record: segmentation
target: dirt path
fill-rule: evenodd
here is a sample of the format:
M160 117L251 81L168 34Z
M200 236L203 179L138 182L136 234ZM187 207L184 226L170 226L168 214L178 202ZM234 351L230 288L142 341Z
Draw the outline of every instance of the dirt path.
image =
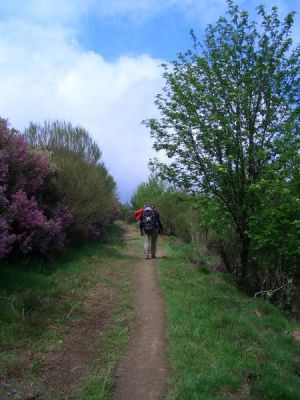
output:
M108 332L114 324L113 319L118 307L125 295L121 290L127 280L131 281L133 275L135 293L134 298L134 311L133 334L124 357L119 365L115 379L116 387L114 394L114 400L155 400L162 399L166 389L167 370L165 356L164 304L161 294L155 267L155 260L143 260L142 243L134 226L127 226L124 236L127 246L121 250L117 260L107 258L103 261L101 257L89 256L85 262L99 264L99 282L94 286L89 287L82 302L84 314L70 320L65 327L56 326L48 327L48 331L61 329L61 339L45 347L46 351L35 353L23 353L19 350L21 363L29 370L34 361L38 360L41 366L34 378L30 375L16 375L17 369L12 377L0 378L0 400L27 399L53 399L57 400L77 398L79 385L83 377L89 377L93 370L91 365L101 362L101 351L97 346L98 339ZM72 317L73 307L66 319Z
M166 390L167 366L165 355L166 342L165 338L164 313L164 303L161 294L155 267L155 260L142 260L142 253L139 253L141 260L135 267L134 275L135 295L134 299L135 313L135 317L133 336L130 342L125 355L121 362L117 372L116 389L114 400L151 400L162 399ZM130 240L136 238L136 233L132 228L125 234L125 238L129 244Z
M88 374L92 363L96 356L95 344L99 336L109 329L109 321L114 308L118 301L118 294L104 289L101 284L97 284L94 290L90 291L84 302L86 313L86 318L74 322L70 330L65 336L64 341L62 346L48 354L45 361L42 376L43 382L48 394L54 399L60 399L73 398L77 391L77 385L80 378Z

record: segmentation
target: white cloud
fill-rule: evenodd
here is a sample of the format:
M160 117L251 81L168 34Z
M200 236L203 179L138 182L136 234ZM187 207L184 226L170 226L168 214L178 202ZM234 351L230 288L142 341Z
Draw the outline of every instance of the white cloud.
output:
M162 84L160 61L145 55L134 57L120 56L115 62L108 62L102 58L100 54L86 51L79 46L76 40L83 17L93 14L103 17L123 16L130 19L133 23L166 11L175 10L181 12L191 21L201 21L204 26L224 13L226 6L226 0L38 0L0 0L0 116L9 118L13 126L23 130L29 121L42 122L46 119L56 119L69 120L74 124L79 124L88 129L103 151L103 157L113 176L117 179L122 197L128 198L138 183L145 179L148 173L147 163L152 150L148 131L140 124L141 120L153 115L157 112L153 102L155 94L160 92ZM278 5L283 15L292 9L299 9L299 3L295 0L264 0L267 6ZM237 0L241 8L254 10L260 0ZM299 21L295 31L299 33Z
M50 23L58 21L68 23L78 20L78 18L89 13L93 6L94 0L19 0L12 0L8 1L2 0L0 3L0 9L1 17L6 19L12 16L23 19L28 21L37 22Z
M103 152L103 160L118 183L122 198L129 198L132 192L141 181L145 180L148 174L147 163L152 151L148 132L141 124L141 120L156 113L153 103L155 94L160 91L162 83L161 76L160 61L145 55L137 57L121 57L114 62L107 62L99 54L85 51L78 46L71 32L60 28L42 28L17 21L0 25L0 115L9 119L13 127L23 130L30 120L41 123L46 119L59 119L82 125L87 129L98 143Z

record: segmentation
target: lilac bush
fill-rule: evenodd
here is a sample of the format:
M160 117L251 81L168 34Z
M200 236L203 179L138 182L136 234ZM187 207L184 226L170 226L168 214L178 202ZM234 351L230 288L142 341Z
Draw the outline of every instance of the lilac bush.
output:
M15 250L27 254L36 254L45 255L51 252L63 249L67 242L66 229L72 222L72 215L68 209L63 203L58 201L54 204L46 204L46 190L47 180L51 175L50 163L43 152L31 149L23 135L8 127L7 121L0 119L0 260Z
M4 257L11 251L12 245L15 241L16 235L10 233L10 229L9 225L5 219L1 217L0 218L0 259Z

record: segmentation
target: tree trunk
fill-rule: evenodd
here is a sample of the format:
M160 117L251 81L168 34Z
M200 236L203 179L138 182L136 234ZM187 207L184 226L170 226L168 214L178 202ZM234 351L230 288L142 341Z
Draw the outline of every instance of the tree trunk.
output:
M238 248L240 264L237 273L237 278L239 282L243 283L245 280L247 273L248 264L249 260L249 238L243 233L238 234Z

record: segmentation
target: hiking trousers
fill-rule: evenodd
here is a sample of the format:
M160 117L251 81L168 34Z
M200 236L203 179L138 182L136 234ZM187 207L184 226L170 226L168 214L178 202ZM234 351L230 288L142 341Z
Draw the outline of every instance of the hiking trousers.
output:
M158 236L158 229L156 229L150 232L146 232L145 230L143 230L144 236L144 251L145 257L149 257L151 254L151 257L156 257L157 242Z

